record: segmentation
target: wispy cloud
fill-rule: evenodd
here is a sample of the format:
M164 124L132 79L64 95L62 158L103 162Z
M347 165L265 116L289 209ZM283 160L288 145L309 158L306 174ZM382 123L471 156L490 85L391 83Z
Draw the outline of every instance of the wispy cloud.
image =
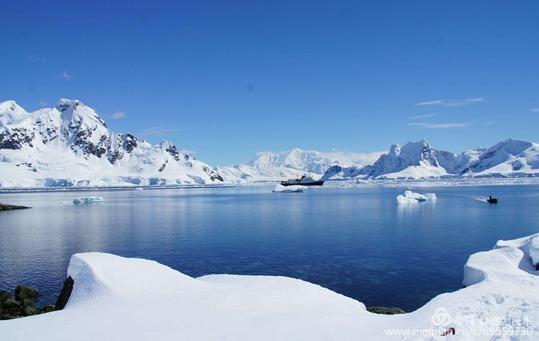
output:
M124 119L126 116L125 112L121 111L118 111L113 113L112 112L111 117L112 119L117 120Z
M412 116L411 119L415 120L420 119L432 117L440 115L437 113L425 113L427 114L423 114Z
M534 108L530 110L533 112L539 112L539 107L538 108Z
M41 98L38 102L38 105L41 107L45 107L49 104L47 102L42 99Z
M150 127L143 129L140 133L140 135L145 136L158 136L167 134L172 133L176 131L176 129L169 128L165 127Z
M73 78L72 75L65 70L61 72L58 76L58 77L63 79L66 80L71 80Z
M465 106L473 104L480 103L485 101L483 97L475 97L477 98L455 99L440 99L422 102L417 103L414 105L419 106L433 106L437 105L441 106L454 107Z
M26 57L29 58L27 59L33 62L40 63L46 63L47 59L44 57L30 55Z
M429 123L417 122L413 122L408 124L408 126L421 127L421 128L430 129L447 129L464 128L470 126L470 124L468 123Z

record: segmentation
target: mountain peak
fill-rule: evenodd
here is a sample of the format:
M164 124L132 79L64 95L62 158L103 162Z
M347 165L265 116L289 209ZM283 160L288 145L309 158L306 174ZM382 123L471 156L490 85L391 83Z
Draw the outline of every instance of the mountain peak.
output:
M56 108L58 111L63 112L69 109L70 108L75 109L82 103L81 101L76 99L74 100L67 99L65 98L60 98L57 103Z
M0 103L0 126L2 126L17 123L29 117L29 114L20 106L13 100L8 100Z
M61 114L62 119L70 129L79 128L83 126L86 126L94 130L100 126L107 128L106 122L91 108L87 106L81 101L77 99L73 100L62 98L57 103L56 108Z

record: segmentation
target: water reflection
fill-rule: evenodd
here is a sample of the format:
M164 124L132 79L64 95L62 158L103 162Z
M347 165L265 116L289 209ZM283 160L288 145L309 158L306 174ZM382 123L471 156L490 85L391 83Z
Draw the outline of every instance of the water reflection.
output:
M438 293L459 288L461 284L462 266L470 253L491 248L496 240L514 238L539 231L538 186L488 187L442 188L433 190L439 197L435 205L427 202L411 207L398 207L395 198L403 189L315 189L299 194L274 194L269 187L250 187L246 188L154 190L91 193L105 198L105 204L78 207L64 204L80 194L73 193L0 194L0 201L33 205L34 209L17 212L0 213L0 288L11 289L20 282L38 286L44 292L46 301L53 300L63 281L69 257L76 252L99 251L153 259L193 276L218 273L285 275L314 282L372 305L398 306L408 310L416 308ZM502 204L494 208L468 198L491 192L502 198Z

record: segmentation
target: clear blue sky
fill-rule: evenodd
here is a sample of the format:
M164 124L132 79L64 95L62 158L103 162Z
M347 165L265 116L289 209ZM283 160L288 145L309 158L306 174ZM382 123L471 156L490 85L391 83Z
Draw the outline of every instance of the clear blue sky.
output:
M181 148L194 150L200 158L213 164L242 163L261 150L284 150L294 147L324 150L370 151L387 149L390 144L425 138L437 147L453 151L487 145L509 137L539 141L539 1L170 1L2 1L0 5L0 100L14 99L28 110L53 105L59 97L78 98L98 111L115 131L138 133L153 142L169 138Z

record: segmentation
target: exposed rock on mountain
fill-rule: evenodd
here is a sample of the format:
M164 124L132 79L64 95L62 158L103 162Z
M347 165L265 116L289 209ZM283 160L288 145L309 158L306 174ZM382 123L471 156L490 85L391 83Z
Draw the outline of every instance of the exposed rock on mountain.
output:
M105 122L95 111L78 100L60 99L55 107L42 109L29 113L13 101L0 102L0 162L2 169L0 176L0 187L83 186L152 185L197 184L221 183L224 179L215 169L197 159L191 154L183 152L167 140L155 146L131 134L118 134L110 131Z

